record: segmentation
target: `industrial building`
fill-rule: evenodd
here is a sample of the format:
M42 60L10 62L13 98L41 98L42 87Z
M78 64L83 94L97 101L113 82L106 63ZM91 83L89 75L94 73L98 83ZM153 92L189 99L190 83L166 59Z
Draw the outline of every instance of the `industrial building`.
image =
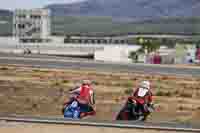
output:
M50 36L51 32L50 11L46 9L35 9L27 10L21 9L17 9L14 11L13 20L13 36L20 39L25 41L26 40L46 40Z

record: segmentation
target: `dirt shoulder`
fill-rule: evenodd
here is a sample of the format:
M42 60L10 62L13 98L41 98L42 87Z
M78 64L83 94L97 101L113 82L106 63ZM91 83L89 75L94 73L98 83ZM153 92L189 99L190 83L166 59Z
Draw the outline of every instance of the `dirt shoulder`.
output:
M156 105L157 110L149 117L149 121L159 122L160 121L171 121L200 123L200 78L184 77L157 75L153 75L142 73L113 73L84 70L71 70L41 69L16 66L0 66L0 114L13 114L33 116L51 116L62 117L61 109L63 102L68 99L68 90L78 84L80 80L87 79L94 81L93 87L96 93L96 102L97 115L91 119L100 120L112 120L123 104L127 97L131 94L132 88L135 88L140 81L145 80L150 80L152 83L154 98L154 102Z

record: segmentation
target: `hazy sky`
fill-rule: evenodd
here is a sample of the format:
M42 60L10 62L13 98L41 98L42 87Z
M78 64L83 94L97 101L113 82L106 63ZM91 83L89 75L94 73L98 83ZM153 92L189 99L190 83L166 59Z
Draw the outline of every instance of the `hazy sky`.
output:
M0 9L10 9L12 10L18 8L23 8L27 9L34 8L40 8L44 6L45 5L52 3L68 3L80 1L84 1L82 0L1 0Z

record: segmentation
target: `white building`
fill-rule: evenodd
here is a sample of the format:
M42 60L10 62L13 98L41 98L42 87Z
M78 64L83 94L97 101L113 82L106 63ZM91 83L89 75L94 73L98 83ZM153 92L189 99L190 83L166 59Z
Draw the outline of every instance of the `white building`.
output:
M176 46L176 56L175 63L180 64L190 63L191 61L194 62L195 62L196 54L195 56L196 52L196 44L188 44L190 43L186 44L181 44L177 43Z
M129 58L130 54L130 52L135 52L141 48L141 46L135 45L105 45L103 48L103 50L96 50L94 53L94 59L98 61L106 61L110 62L108 61L115 62L122 62L129 63L133 62L132 59Z
M47 39L50 34L51 30L50 19L50 11L46 9L32 9L30 10L18 9L14 11L13 26L13 35L18 38L28 38L43 39Z

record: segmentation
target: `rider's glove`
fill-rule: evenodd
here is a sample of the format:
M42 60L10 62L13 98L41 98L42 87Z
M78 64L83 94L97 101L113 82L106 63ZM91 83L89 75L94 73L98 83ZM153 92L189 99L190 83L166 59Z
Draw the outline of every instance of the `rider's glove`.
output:
M155 110L154 105L155 104L152 103L148 104L148 110L149 112L153 112Z

